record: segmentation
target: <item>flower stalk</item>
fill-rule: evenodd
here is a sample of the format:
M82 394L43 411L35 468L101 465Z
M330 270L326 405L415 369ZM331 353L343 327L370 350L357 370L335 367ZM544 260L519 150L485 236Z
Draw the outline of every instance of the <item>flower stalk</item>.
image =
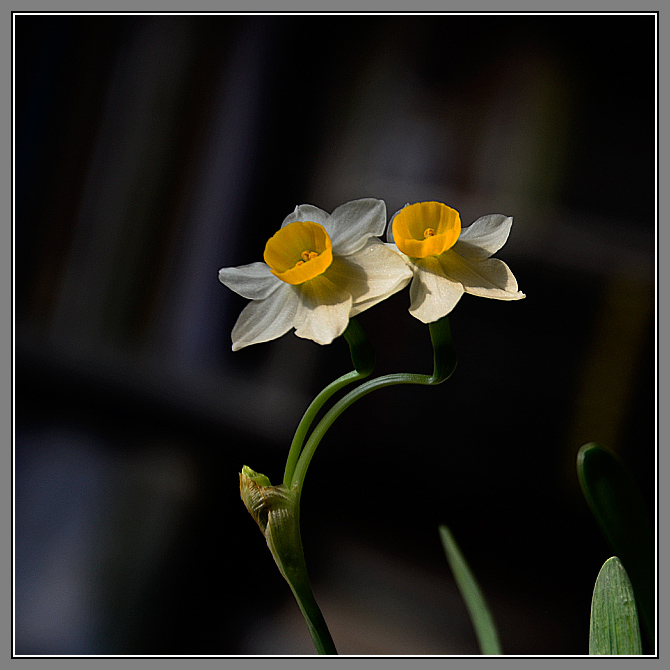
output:
M364 379L372 372L375 362L374 351L364 331L356 319L351 318L343 335L349 346L352 360L355 369L334 381L323 389L312 402L304 414L297 428L288 454L283 481L285 486L290 487L293 474L308 431L316 416L327 400L344 387L354 382Z
M354 370L342 376L324 388L309 406L302 418L295 433L287 459L283 484L279 486L272 486L269 478L244 465L240 477L240 494L245 505L266 539L267 545L280 572L290 586L307 625L318 654L328 655L337 653L325 620L315 599L307 571L300 531L298 490L290 485L299 456L309 429L319 411L331 396L347 385L368 377L375 365L374 351L360 324L352 317L343 335L349 346Z
M436 385L441 383L451 376L457 364L456 354L453 345L448 317L443 318L429 325L434 354L434 369L432 375L412 373L396 373L379 377L362 384L350 392L339 401L329 410L316 427L310 436L300 456L290 483L291 489L296 488L299 497L301 492L308 466L321 440L337 418L349 407L355 402L373 391L389 386L403 384Z

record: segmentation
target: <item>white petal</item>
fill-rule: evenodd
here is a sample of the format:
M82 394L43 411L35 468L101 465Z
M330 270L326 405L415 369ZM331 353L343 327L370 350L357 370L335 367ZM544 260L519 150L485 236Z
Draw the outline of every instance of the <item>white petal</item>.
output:
M366 293L368 289L367 278L365 270L361 265L351 261L357 255L352 255L344 257L335 256L331 264L322 276L314 278L321 282L328 280L327 287L334 286L331 290L336 292L343 291L352 296L355 302L357 297L362 296Z
M253 301L242 310L232 331L233 351L236 351L246 346L275 339L285 334L293 325L300 301L299 292L292 286L281 281L282 286L265 299Z
M336 208L333 212L329 221L324 226L331 238L333 245L333 251L339 255L348 255L359 251L371 237L378 237L383 234L386 224L386 207L384 201L371 198L365 198L346 203Z
M440 264L446 276L462 284L467 293L479 296L505 300L515 300L525 297L524 293L519 292L517 282L508 267L503 261L496 259L488 259L480 261L466 260L452 249L447 251L439 257Z
M268 266L262 261L242 266L220 269L218 275L220 281L226 286L243 297L252 300L259 300L267 297L283 283L280 279L272 274Z
M414 266L414 276L410 288L410 313L424 323L430 323L439 319L451 312L464 293L463 285L445 276L437 258L433 257L418 260Z
M330 344L332 340L341 335L347 327L352 303L352 295L338 287L323 274L315 278L300 285L300 303L295 319L296 335L303 338L312 340L323 345Z
M365 279L362 285L353 287L347 287L353 295L354 301L351 317L358 314L390 296L405 287L409 282L413 275L412 269L402 256L391 247L373 237L362 250L345 258L351 267L359 268ZM350 273L351 276L359 273Z
M386 247L390 248L402 258L408 266L408 267L412 268L413 264L409 257L405 254L398 248L396 244L392 243L384 243Z
M462 257L471 260L482 260L488 258L495 253L504 245L508 238L512 224L513 218L498 214L492 214L480 218L468 227L463 229L454 248Z
M307 204L296 206L293 212L286 217L283 222L281 227L283 227L290 223L297 221L312 221L325 226L331 216L328 213L321 209L315 206Z

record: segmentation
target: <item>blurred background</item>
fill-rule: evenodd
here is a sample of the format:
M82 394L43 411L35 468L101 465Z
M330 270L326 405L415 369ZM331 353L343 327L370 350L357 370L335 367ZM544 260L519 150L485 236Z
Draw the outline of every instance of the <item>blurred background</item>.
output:
M453 377L439 388L391 387L366 397L335 423L312 462L302 501L303 541L316 595L341 654L477 654L476 640L440 545L437 524L449 524L488 597L507 655L587 654L590 596L600 566L611 554L581 494L574 465L578 448L593 439L620 455L638 480L652 514L655 482L655 19L654 15L350 16L17 15L14 23L15 107L15 614L17 654L313 654L313 647L297 607L239 496L237 475L244 463L280 482L292 433L313 395L352 366L343 340L324 348L291 335L232 354L230 331L246 301L218 283L217 269L261 260L265 242L297 204L310 203L330 211L348 200L369 196L385 200L389 217L408 201L439 200L459 209L464 225L489 212L515 216L510 239L498 255L510 265L527 299L510 303L464 296L450 318L460 363ZM377 372L430 372L433 358L426 327L409 316L406 290L359 317L377 351Z

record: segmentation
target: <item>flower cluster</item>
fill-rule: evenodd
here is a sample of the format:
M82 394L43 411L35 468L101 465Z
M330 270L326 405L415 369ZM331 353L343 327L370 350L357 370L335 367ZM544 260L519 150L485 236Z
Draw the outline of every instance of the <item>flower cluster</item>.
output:
M402 289L410 283L410 313L424 323L434 322L451 312L464 293L504 300L514 300L526 297L519 290L514 276L504 262L490 257L505 244L511 228L513 218L500 215L488 215L462 230L459 212L439 202L424 202L407 205L393 215L388 230L386 243L380 239L386 228L386 209L384 201L368 198L353 201L340 206L330 214L312 205L300 205L285 219L280 228L266 243L262 262L219 270L219 279L224 285L251 301L241 313L232 331L233 350L278 338L294 327L296 335L326 345L343 333L351 318Z

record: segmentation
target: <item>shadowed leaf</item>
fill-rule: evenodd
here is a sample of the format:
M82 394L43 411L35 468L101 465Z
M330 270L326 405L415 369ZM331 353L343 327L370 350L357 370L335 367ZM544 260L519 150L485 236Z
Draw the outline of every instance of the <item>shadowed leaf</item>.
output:
M496 628L482 592L452 534L446 526L442 525L439 529L441 539L448 561L468 610L479 642L481 653L488 655L501 655L502 653Z
M581 448L577 457L577 472L584 495L614 554L618 556L627 573L633 588L641 620L653 646L654 643L654 569L655 563L653 526L638 487L627 469L617 456L594 443L588 443Z
M637 611L633 589L627 574L619 558L615 556L607 560L602 567L597 577L592 600L589 645L589 655L642 655L642 650Z

